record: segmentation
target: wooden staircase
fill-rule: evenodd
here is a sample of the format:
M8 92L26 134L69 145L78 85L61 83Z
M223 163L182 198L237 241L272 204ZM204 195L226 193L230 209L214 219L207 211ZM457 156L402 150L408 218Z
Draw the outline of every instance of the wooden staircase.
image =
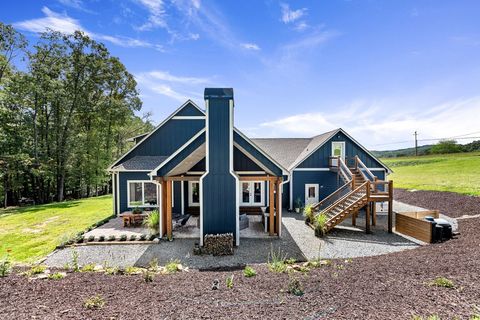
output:
M391 206L393 185L391 181L381 181L374 175L369 170L358 157L355 157L355 166L349 169L340 157L336 157L335 165L335 171L337 171L339 176L345 183L333 193L312 207L315 215L324 214L328 217L324 230L325 233L329 231L342 222L346 217L351 216L353 225L360 209L366 208L366 230L368 234L370 230L370 211L373 211L372 220L372 224L375 225L376 218L375 207L375 202L380 201L389 201L389 233L391 230ZM384 186L388 184L388 192L380 191L379 186Z

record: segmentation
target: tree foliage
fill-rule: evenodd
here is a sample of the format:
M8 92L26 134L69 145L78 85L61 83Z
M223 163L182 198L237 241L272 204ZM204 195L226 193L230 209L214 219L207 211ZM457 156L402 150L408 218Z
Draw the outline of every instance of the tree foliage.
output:
M436 144L432 146L429 150L431 154L442 154L455 153L462 152L463 150L463 146L458 144L455 140L441 140Z
M31 48L27 46L25 38L11 27L0 23L0 175L2 182L4 205L16 204L21 197L31 198L40 204L54 200L61 201L67 198L78 198L108 192L110 177L105 170L112 161L127 150L126 138L152 129L148 116L141 118L135 114L142 108L135 80L118 58L112 57L104 45L93 40L80 31L67 35L52 31L45 32ZM25 71L19 71L14 63L23 58L26 64Z

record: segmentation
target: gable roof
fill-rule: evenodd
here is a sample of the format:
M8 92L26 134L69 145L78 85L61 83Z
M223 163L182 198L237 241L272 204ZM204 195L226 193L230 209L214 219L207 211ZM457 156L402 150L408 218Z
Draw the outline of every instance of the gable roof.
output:
M289 168L308 145L312 138L254 138L250 140L253 142L284 167Z
M165 161L169 156L136 156L131 158L117 166L113 167L111 171L150 171Z
M184 108L187 106L191 105L193 106L201 112L201 114L205 115L205 112L196 105L193 101L189 99L184 103L169 116L163 121L153 130L144 137L140 142L136 144L129 150L123 155L112 163L108 168L107 171L112 171L113 167L115 166L124 158L145 141L159 129L171 119Z

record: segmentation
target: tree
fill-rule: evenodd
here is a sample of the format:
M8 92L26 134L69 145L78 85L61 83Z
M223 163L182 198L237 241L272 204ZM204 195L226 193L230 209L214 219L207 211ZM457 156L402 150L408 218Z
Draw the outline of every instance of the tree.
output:
M432 146L430 149L430 153L435 154L443 154L454 153L463 152L463 147L460 145L454 140L442 140L437 143L437 144Z

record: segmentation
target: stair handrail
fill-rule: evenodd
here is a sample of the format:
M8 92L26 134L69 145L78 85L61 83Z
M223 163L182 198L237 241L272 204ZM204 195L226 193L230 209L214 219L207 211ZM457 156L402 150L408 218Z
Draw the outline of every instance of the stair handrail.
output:
M335 202L320 212L319 213L323 212L327 212L335 206L336 206L347 199L350 195L357 193L360 189L365 188L369 185L370 182L368 180L362 184ZM367 191L364 193L367 194Z
M356 163L357 169L361 174L365 180L375 181L376 177L361 160L360 157L359 158L357 154L355 157L356 159ZM367 175L370 176L371 179L368 178ZM362 170L365 170L365 172L364 171Z
M341 191L346 187L350 187L351 185L351 181L347 182L339 188L334 191L334 192L330 194L322 200L316 204L312 207L313 210L317 210L323 204L328 200Z
M347 178L346 180L351 182L353 179L353 175L351 171L345 163L341 157L337 157L338 159L338 166L339 172L343 173L346 178Z

